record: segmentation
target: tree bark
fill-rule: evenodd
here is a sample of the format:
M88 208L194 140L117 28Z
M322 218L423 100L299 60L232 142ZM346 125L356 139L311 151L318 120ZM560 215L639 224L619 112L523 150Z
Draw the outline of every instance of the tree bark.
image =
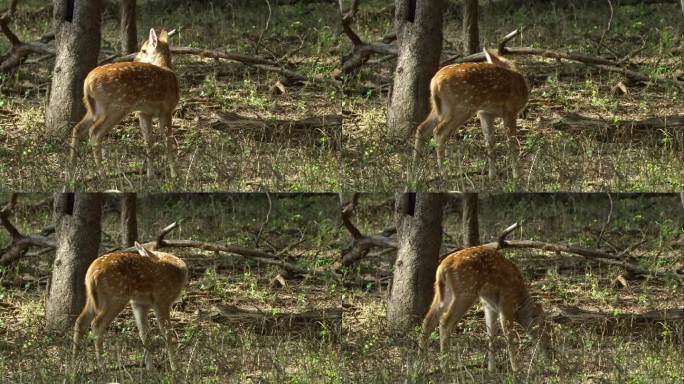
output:
M433 286L442 238L442 218L445 199L443 194L424 193L412 194L397 194L395 218L399 246L397 259L395 263L394 274L387 310L387 319L391 330L398 333L410 331L416 324L420 323L430 304L433 294Z
M47 325L54 330L68 330L85 303L85 292L84 279L87 268L98 255L101 235L101 217L103 196L99 194L81 193L63 193L55 196L54 210L56 227L57 248L46 311Z
M137 210L136 193L124 193L121 198L121 216L120 220L121 228L121 247L129 247L133 246L134 242L138 240L137 235Z
M464 248L476 246L480 244L479 227L479 197L477 193L463 193L462 206L462 221L463 243Z
M467 55L476 53L481 51L479 39L479 11L478 0L464 0L463 27L463 31L464 53Z
M65 136L69 133L72 126L83 117L85 110L82 102L83 94L83 83L87 73L97 65L97 58L100 48L101 0L53 0L53 8L56 56L48 107L46 114L46 127L49 133L55 136Z
M396 138L403 139L412 137L417 125L425 118L429 111L429 84L432 77L438 69L442 43L442 25L445 8L445 0L396 0L395 27L397 34L397 42L399 49L398 59L388 113L388 125Z
M122 53L127 54L132 53L137 51L137 38L136 15L136 0L121 0L121 10L120 31L121 47Z

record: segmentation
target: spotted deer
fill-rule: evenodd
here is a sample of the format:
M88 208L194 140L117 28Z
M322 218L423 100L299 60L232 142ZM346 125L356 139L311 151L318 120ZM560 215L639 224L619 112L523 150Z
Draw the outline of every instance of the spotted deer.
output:
M74 326L73 351L72 357L76 358L83 335L90 324L96 337L95 346L97 357L99 362L107 327L130 301L141 340L145 348L145 361L147 368L151 368L151 360L147 352L148 314L150 308L154 310L162 334L165 338L171 369L176 371L177 365L175 359L172 341L172 331L170 327L170 314L171 306L178 297L187 281L188 275L186 264L179 258L171 254L147 249L135 241L138 253L122 252L106 254L96 259L88 268L85 279L86 295L86 303Z
M502 256L497 250L504 245L504 237L514 229L515 225L508 228L496 243L468 248L448 255L440 264L436 273L435 291L432 304L423 321L419 344L421 350L425 351L431 333L439 323L440 351L444 357L448 352L448 339L453 327L474 304L478 299L483 304L488 338L488 354L487 363L489 372L495 370L494 343L501 326L512 370L516 370L510 344L510 326L515 322L519 323L532 338L538 341L541 350L546 358L550 359L550 333L542 307L531 298L520 271L516 265Z
M517 161L518 155L516 137L516 123L517 117L527 104L529 93L528 85L525 79L512 63L502 58L493 52L485 49L486 63L471 63L451 65L441 68L433 77L430 84L431 98L431 113L416 129L414 149L414 160L420 155L428 137L432 132L436 143L437 160L440 171L444 173L445 144L451 132L459 128L476 113L478 113L483 131L488 159L488 175L491 180L497 175L494 160L494 145L492 127L495 118L501 117L506 130L508 150L508 154L512 167L513 179L518 177Z
M168 38L169 34L163 29L157 37L154 29L150 29L149 38L144 43L134 62L113 63L97 67L88 74L83 85L84 91L83 101L86 108L86 113L82 120L74 126L71 139L70 159L73 166L77 154L79 141L87 135L92 145L95 159L98 170L102 171L102 157L103 153L100 142L105 134L132 112L137 112L145 144L147 176L151 177L154 172L151 162L152 148L151 134L152 118L158 117L160 130L165 134L166 150L166 160L170 168L171 177L176 177L176 152L171 121L173 112L179 102L179 88L177 78L172 68Z

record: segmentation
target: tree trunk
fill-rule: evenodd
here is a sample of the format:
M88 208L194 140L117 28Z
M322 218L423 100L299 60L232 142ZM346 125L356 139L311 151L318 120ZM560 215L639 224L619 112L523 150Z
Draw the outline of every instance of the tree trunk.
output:
M55 35L56 56L48 107L46 113L46 127L49 133L59 137L66 136L74 124L83 117L85 110L82 102L83 94L83 83L88 72L96 66L100 45L101 5L101 0L53 0L53 19Z
M445 199L443 194L425 193L397 194L395 219L397 230L398 252L387 310L387 319L391 330L398 333L410 331L415 325L420 323L430 305L433 293L433 286L442 237L442 216Z
M463 247L472 247L480 244L479 227L479 201L477 193L463 193L462 206L462 221L463 243Z
M132 53L137 51L137 39L136 16L136 0L121 0L121 10L120 31L121 47L122 53L127 54Z
M478 0L464 0L463 28L464 54L467 55L476 53L481 51L479 39L479 15Z
M137 230L136 193L124 193L121 198L121 216L120 220L121 228L121 247L129 247L133 246L133 243L138 240L137 235Z
M81 193L62 193L55 196L54 207L57 247L46 311L47 324L51 328L57 330L65 330L69 329L80 312L85 302L85 292L84 279L87 268L98 255L101 235L101 217L103 196L99 194Z
M418 124L425 118L429 111L429 84L432 77L438 69L442 43L442 23L445 10L445 0L396 0L395 28L397 32L397 42L399 49L398 59L388 113L388 125L396 138L403 139L412 137Z

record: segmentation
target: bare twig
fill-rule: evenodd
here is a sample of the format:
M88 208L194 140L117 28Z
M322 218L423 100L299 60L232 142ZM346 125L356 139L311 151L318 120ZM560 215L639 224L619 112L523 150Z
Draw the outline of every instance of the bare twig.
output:
M268 200L268 210L266 214L266 216L260 227L255 239L255 247L258 247L259 245L260 238L264 228L267 224L269 220L271 211L272 209L272 201L269 192L265 192L266 196Z
M259 47L263 37L266 31L268 30L271 18L272 12L271 5L269 0L265 0L266 3L268 8L268 16L264 27L261 31L255 46L255 55L258 55L259 51Z
M603 235L605 231L605 230L610 223L611 221L613 209L613 203L612 198L610 193L607 193L608 199L609 199L610 207L608 215L606 221L602 227L598 237L596 247L599 248L603 239Z
M167 234L173 230L178 227L177 222L173 222L161 230L154 244L153 250L165 245L166 244L164 239Z
M607 25L602 34L598 43L597 48L597 54L601 54L601 48L605 37L608 31L610 30L614 14L614 11L613 6L611 0L607 0L610 10L610 16Z

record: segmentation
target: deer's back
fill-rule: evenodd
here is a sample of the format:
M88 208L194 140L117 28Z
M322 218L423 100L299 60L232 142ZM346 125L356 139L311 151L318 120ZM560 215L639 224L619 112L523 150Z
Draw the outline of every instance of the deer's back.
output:
M106 103L128 107L137 110L148 108L175 108L179 98L178 82L175 73L170 69L147 63L135 62L127 62L125 63L115 63L101 66L94 69L88 74L84 84L84 92L95 99Z
M142 256L136 253L121 252L104 255L95 260L88 269L87 278L92 279L94 285L98 291L104 291L116 294L123 299L150 303L155 302L159 298L165 301L172 301L177 298L187 279L187 267L182 260L172 255L159 252L155 252L159 259Z
M515 306L520 304L527 296L527 290L521 273L516 265L504 257L497 250L484 246L467 248L453 253L443 260L439 268L448 268L458 294L460 290L465 290L470 293L474 294L496 303L503 301Z
M525 79L519 72L488 63L468 63L446 66L439 70L434 76L431 84L432 92L451 105L455 105L476 111L484 110L499 115L506 112L517 113L526 105L529 95L528 87Z

